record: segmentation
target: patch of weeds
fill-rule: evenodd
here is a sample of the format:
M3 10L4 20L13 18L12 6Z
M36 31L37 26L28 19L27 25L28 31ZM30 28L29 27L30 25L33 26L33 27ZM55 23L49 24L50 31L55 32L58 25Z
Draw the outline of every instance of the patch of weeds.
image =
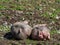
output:
M6 15L4 16L8 19L12 18L10 16Z
M0 0L2 2L10 2L12 0Z
M36 6L35 9L40 10L42 10L42 7L40 6Z
M49 17L54 18L58 15L54 12L53 12L50 16L48 12L46 12L41 16L46 17L47 17L51 18Z
M57 30L51 30L50 32L51 36L53 34L57 34L58 33Z
M25 10L25 7L22 5L17 5L16 10Z
M35 13L33 12L27 12L24 14L29 15L33 15Z
M10 31L10 26L8 26L0 25L0 31L6 32Z
M58 7L55 12L58 13L60 13L60 9Z
M6 9L6 7L2 5L0 5L0 10L5 9Z
M17 4L12 3L11 5L10 3L8 9L15 10L16 10Z
M20 42L21 44L24 43L27 45L36 45L38 42L39 41L27 39L23 41L20 40L19 44Z
M2 13L0 13L0 18L2 15Z
M34 6L31 4L24 4L26 5L25 9L28 10L33 11L34 10Z
M57 3L60 3L60 0L56 0Z
M51 14L50 17L55 18L57 14L55 12Z

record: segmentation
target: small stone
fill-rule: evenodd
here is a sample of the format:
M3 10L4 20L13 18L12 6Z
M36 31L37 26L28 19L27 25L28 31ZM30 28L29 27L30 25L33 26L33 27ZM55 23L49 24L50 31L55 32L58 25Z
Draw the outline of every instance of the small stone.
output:
M56 19L59 19L60 17L60 16L56 16Z
M7 21L4 21L3 25L6 26L7 26L8 22L7 24Z
M20 14L24 12L22 11L17 11L19 10L15 11Z
M25 18L21 19L24 20L25 20Z
M60 30L59 30L56 32L60 34Z

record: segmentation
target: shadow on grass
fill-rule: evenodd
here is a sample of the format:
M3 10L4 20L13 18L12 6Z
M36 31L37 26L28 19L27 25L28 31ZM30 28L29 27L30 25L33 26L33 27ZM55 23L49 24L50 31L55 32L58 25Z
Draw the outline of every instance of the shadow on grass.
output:
M11 33L12 32L9 32L5 34L4 37L5 38L9 40L19 40L21 39L17 39L14 37L13 36Z
M4 39L5 38L9 40L23 40L21 39L17 39L14 37L13 36L11 33L12 32L8 32L4 35ZM28 38L29 40L33 40L30 35Z
M12 32L9 32L5 34L4 37L5 38L11 40L13 39L13 37L11 33Z

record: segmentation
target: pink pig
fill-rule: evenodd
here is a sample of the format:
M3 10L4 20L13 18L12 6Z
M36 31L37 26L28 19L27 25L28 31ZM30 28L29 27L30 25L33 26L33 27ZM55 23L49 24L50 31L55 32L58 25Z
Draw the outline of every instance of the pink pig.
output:
M50 31L47 27L46 24L38 24L34 26L33 27L33 28L31 36L33 39L42 40L40 39L45 40L50 39Z

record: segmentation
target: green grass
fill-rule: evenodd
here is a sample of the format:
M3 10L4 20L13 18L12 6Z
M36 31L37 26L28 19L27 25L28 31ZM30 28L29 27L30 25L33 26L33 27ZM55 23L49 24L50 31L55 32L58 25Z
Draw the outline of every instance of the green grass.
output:
M10 30L10 26L8 26L0 25L0 31L5 32L9 32Z
M27 39L24 41L26 45L32 44L35 45L40 42L41 45L44 45L44 41L40 41L28 39ZM9 32L10 30L10 26L8 26L0 25L0 31L5 32ZM50 34L53 35L53 34L57 34L57 30L51 30ZM47 40L45 44L48 45L49 43ZM22 40L18 41L21 42L22 42ZM19 43L17 44L19 45ZM56 44L55 42L54 44Z
M0 5L0 10L6 9L17 10L29 10L33 11L36 10L40 11L42 9L44 12L45 13L41 14L44 18L45 17L50 17L55 18L57 14L58 15L60 11L59 5L60 3L60 0L55 0L57 1L53 0L52 3L48 3L50 2L47 0L36 0L38 1L34 0L29 1L31 0L15 0L17 1L11 0L0 0L1 4ZM50 16L48 13L48 12L52 13ZM43 8L46 7L46 9ZM56 9L55 10L55 11L52 10ZM54 1L55 1L55 2L54 3ZM57 3L57 4L56 5L56 3ZM44 5L45 5L45 6L44 7ZM44 10L45 10L46 11L44 11ZM40 14L39 14L39 15L40 15Z
M44 18L44 17L51 20L47 20L51 22L51 21L55 21L56 22L56 19L55 18L56 18L56 16L58 16L60 14L60 0L53 0L50 2L48 0L0 0L0 10L7 10L7 9L10 9L10 10L20 10L20 11L25 11L24 13L26 16L31 16L30 19L33 16L33 12L36 11L36 13L40 16ZM7 32L10 31L10 26L4 26L4 25L0 25L0 31ZM12 18L8 15L7 14L0 13L0 17L2 17L5 16L7 19ZM27 45L31 42L36 43L37 41L30 40L28 39L26 40ZM51 32L50 32L52 36L52 35L57 33L57 30L51 30ZM41 44L44 45L44 44ZM41 12L41 11L43 11ZM31 19L31 20L33 20ZM35 44L35 45L37 45ZM27 11L27 12L26 11ZM59 45L59 44L58 45Z
M58 30L51 30L50 33L51 35L59 33L56 31Z

